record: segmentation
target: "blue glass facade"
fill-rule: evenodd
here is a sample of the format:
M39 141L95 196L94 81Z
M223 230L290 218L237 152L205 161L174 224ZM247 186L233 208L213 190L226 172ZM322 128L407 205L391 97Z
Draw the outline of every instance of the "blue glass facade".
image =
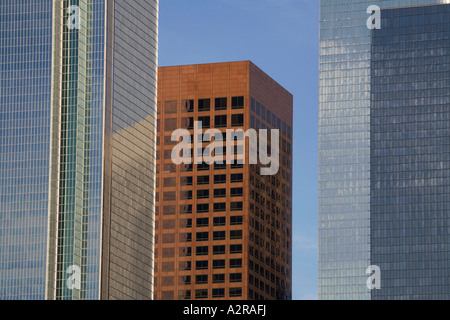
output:
M375 225L372 220L380 219L372 215L374 201L372 163L373 156L371 107L372 101L372 31L367 28L368 6L378 5L384 11L394 8L442 4L445 0L411 0L351 1L321 0L320 37L320 86L319 109L319 299L373 299L378 294L368 289L366 284L368 277L365 270L387 251L385 246L380 251L374 250L373 237ZM382 277L392 277L382 271ZM382 137L379 144L385 145ZM380 230L386 227L380 226L375 227Z
M102 0L26 0L11 1L0 2L0 197L0 299L151 299L153 290L154 184L156 137L156 78L158 1ZM78 14L70 6L80 9Z
M372 299L450 299L450 289L450 140L450 5L384 10L382 16L382 29L373 31L371 65L371 205L371 264L379 266L382 272L381 289L372 291Z
M73 11L65 10L62 16L61 33L55 32L56 37L62 36L62 46L59 78L61 82L61 109L58 115L60 128L52 138L59 141L58 150L59 178L57 184L52 186L59 190L57 225L57 229L56 299L94 299L100 296L99 280L100 274L100 248L101 234L103 151L104 94L105 21L106 17L105 0L73 0L63 2L63 7L76 6L80 8L80 28L69 28L68 20ZM67 270L72 266L79 266L81 273L81 286L79 290L67 287ZM54 52L55 58L59 56L59 51Z
M6 0L0 2L0 299L45 299L45 291L47 252L48 197L49 182L51 86L52 40L52 1Z

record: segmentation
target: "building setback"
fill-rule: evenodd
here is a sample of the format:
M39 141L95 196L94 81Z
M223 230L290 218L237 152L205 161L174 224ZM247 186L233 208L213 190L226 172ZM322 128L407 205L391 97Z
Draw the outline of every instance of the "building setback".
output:
M159 68L158 85L158 132L157 145L155 298L161 300L196 299L292 299L292 126L293 96L249 61L236 62L166 67ZM279 169L275 175L262 175L260 170L267 165L249 164L249 143L235 148L239 159L245 159L244 163L215 164L173 164L172 151L178 142L171 139L172 133L178 129L186 129L195 141L194 128L198 120L202 123L203 133L210 128L219 129L224 136L227 129L280 129ZM210 142L200 144L200 151L206 149ZM251 149L250 153L259 154L257 150ZM193 152L187 157L192 160Z
M450 249L449 245L450 175L448 164L450 153L449 105L450 37L450 6L443 1L413 1L405 8L405 1L362 1L357 4L343 4L328 0L321 0L321 22L319 163L319 299L450 299ZM365 24L369 16L366 11L371 4L381 7L381 29L369 30ZM378 269L380 287L372 289L367 284L369 267Z
M157 38L158 32L158 0L81 0L63 1L41 0L5 0L0 2L0 235L0 299L151 299L153 294L154 204L155 186Z

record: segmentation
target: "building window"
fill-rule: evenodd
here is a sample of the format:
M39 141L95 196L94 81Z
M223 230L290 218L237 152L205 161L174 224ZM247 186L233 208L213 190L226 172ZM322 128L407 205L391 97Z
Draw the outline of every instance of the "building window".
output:
M179 257L190 257L192 254L192 248L190 247L180 247L179 250Z
M175 229L175 220L173 219L169 220L163 220L163 230L168 230Z
M172 276L164 276L166 277L162 277L161 286L164 287L173 286L174 284L174 277Z
M217 246L213 246L213 255L216 255L225 254L225 247L226 249L225 245L219 245Z
M162 257L165 258L171 258L175 257L175 248L163 248L162 251Z
M229 291L229 297L242 297L242 288L230 288Z
M175 243L175 234L171 233L169 234L163 234L162 237L162 243L166 244L169 243Z
M180 262L179 263L179 271L190 271L191 269L191 262L189 261L182 261ZM163 270L166 271L175 271L173 270L169 270L165 268L164 269L164 264L163 266Z
M174 271L174 262L163 262L162 265L163 270L170 272Z
M208 275L196 275L196 282L194 283L199 284L204 284L208 283Z
M226 218L224 217L214 217L213 221L213 225L216 226L225 226L226 224Z
M208 227L209 225L209 218L197 218L197 219L196 223L197 227Z
M192 200L192 190L183 190L181 191L180 192L180 200Z
M232 97L232 109L243 109L244 107L244 97L242 96L238 96L240 97Z
M183 172L192 172L193 170L193 165L192 163L190 164L183 164L179 166L182 173ZM177 165L171 164L172 165L176 166ZM174 172L176 172L175 170Z
M167 114L176 114L177 112L177 101L166 101L164 104L164 113Z
M231 211L239 211L243 210L243 202L231 202L230 207Z
M238 197L243 196L243 188L231 188L230 191L230 196L233 197Z
M197 171L206 171L210 170L210 165L204 162L201 162L203 163L197 165Z
M163 215L175 215L176 207L174 206L163 206Z
M232 283L238 283L242 282L242 273L232 273L231 272L229 281Z
M222 212L226 211L226 203L214 203L214 206L213 211L216 212Z
M174 298L174 292L172 291L162 291L161 299L164 300L173 300Z
M225 162L221 164L216 162L214 164L214 170L225 170L226 168L226 164Z
M190 285L191 283L191 276L187 275L182 275L184 276L179 276L178 283L181 286L186 285Z
M220 189L214 189L214 198L222 198L226 197L226 189L222 188Z
M209 212L209 204L207 203L205 204L197 204L197 213L205 213Z
M181 112L184 113L189 113L194 112L194 100L182 100L181 103Z
M197 199L205 199L209 198L210 190L197 190Z
M211 103L210 99L199 99L198 102L198 110L199 112L206 111L210 111L210 103Z
M227 239L226 238L226 232L224 231L217 231L213 232L213 240L218 241Z
M225 289L221 288L215 288L217 289L213 289L212 293L212 297L215 298L221 298L225 297Z
M230 252L231 254L235 254L242 253L242 245L230 245Z
M202 117L198 117L198 121L200 122L203 129L209 129L210 127L210 117L208 116L200 116Z
M180 219L179 222L179 226L181 229L186 228L191 228L192 226L192 219Z
M220 128L227 127L227 115L217 115L219 116L215 116L215 128Z
M197 256L201 256L208 255L209 254L209 250L208 246L202 246L200 247L196 247L196 254Z
M197 289L195 292L195 298L198 299L207 299L208 297L208 290L206 289Z
M181 128L184 129L192 130L194 127L194 118L192 117L185 117L181 119ZM172 132L178 128L174 128L173 130L169 130L165 129L165 131L169 131Z
M225 281L225 274L213 274L213 283L224 283Z
M215 175L214 178L214 184L221 184L226 183L226 175L224 174L220 174L222 175Z
M170 119L165 119L164 124L164 131L171 132L172 132L177 129L177 118L168 118Z
M192 233L180 233L179 236L179 242L183 243L188 242L192 242Z
M192 176L182 176L180 179L180 185L183 186L192 186L193 182L193 180Z
M200 185L204 185L209 184L209 179L210 179L209 175L205 176L197 176L197 184Z
M187 204L189 205L181 205L180 208L180 214L192 214L192 204Z
M196 264L196 270L207 270L208 268L208 260L203 260L205 261L197 261Z
M230 233L230 239L233 240L242 239L242 230L231 230Z
M179 300L190 300L191 298L191 290L179 290Z
M196 237L196 241L199 242L207 241L209 240L209 236L208 232L197 232Z
M224 98L216 98L215 101L215 110L219 111L220 110L226 110L227 108L227 99L226 97Z
M241 173L237 173L239 174L231 174L230 179L232 184L233 183L243 182L243 174Z
M163 195L163 200L166 201L175 201L176 199L176 193L171 191L172 192L164 192Z
M233 114L231 118L231 126L234 127L243 126L244 124L244 115L242 114Z
M224 269L225 267L225 260L221 259L223 260L213 260L213 269Z

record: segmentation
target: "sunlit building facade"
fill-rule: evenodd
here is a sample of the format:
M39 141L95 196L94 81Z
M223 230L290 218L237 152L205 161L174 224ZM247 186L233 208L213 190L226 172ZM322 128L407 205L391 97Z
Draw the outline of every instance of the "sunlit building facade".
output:
M292 300L292 224L293 116L293 96L285 89L250 61L238 61L221 63L160 67L158 79L158 107L156 213L155 300ZM279 130L278 148L270 152L273 159L268 163L249 161L253 155L260 155L267 152L251 144L249 139L232 142L226 131L259 132ZM172 152L179 142L171 136L178 129L184 129L190 137L189 148L194 150L185 156L191 163L175 164ZM232 153L222 144L217 148L210 146L211 141L216 141L216 134L222 141L231 142L234 152L233 161L227 162L223 157ZM259 147L266 141L266 149L272 149L276 142L270 133L263 139L259 133ZM213 152L220 160L209 163L205 156L214 148ZM195 148L204 158L196 161ZM196 123L202 123L202 130L196 130ZM269 174L264 172L269 167L275 168ZM218 131L215 135L210 130Z

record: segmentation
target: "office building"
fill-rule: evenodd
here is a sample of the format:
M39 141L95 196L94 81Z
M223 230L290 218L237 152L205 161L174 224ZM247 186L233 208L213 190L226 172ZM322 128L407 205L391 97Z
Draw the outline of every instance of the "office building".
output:
M450 173L448 164L450 131L448 127L450 95L450 7L446 1L364 1L343 3L332 0L321 0L319 147L319 299L450 299L450 249L449 244ZM366 23L371 14L376 18L372 5L380 7L380 28Z
M131 0L3 0L0 4L0 290L0 299L151 299L153 295L154 215L156 127L156 99L158 0L135 1Z
M235 62L163 67L159 67L158 86L158 132L157 145L155 295L155 299L163 300L240 299L292 299L292 130L293 96L248 60ZM259 145L268 146L262 151L252 144L250 139L235 141L228 151L223 147L210 147L210 141L232 141L226 131L239 130L248 133L250 128L259 133ZM174 153L180 140L171 138L177 129L183 129L188 140L188 149L178 154L188 160L180 163L174 158ZM267 153L268 149L271 156L279 155L272 175L263 171L275 163L251 162L251 156ZM235 161L215 161L222 156L231 154L232 149ZM279 139L273 138L271 129L279 129ZM219 156L209 163L206 155ZM263 129L270 131L266 137L260 136ZM274 150L275 140L279 145L278 150ZM204 159L196 161L202 153ZM198 123L202 124L202 131L198 127Z

